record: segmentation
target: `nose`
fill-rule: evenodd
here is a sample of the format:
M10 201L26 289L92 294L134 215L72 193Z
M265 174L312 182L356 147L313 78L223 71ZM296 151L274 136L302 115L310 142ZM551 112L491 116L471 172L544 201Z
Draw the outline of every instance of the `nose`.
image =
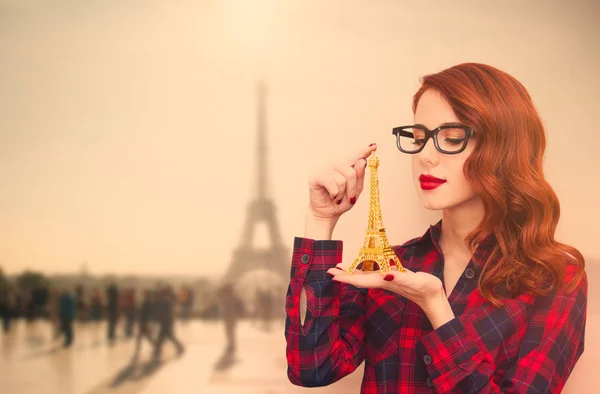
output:
M436 167L439 163L439 153L435 147L434 143L433 138L429 138L424 147L417 155L418 155L422 165L427 166Z

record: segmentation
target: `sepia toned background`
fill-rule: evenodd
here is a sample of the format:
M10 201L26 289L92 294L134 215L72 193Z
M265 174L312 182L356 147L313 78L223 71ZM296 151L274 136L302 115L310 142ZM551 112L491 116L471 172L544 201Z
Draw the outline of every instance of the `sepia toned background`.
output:
M379 147L382 214L390 241L397 244L420 234L441 215L421 208L410 175L410 158L397 151L390 129L412 121L411 98L419 86L419 77L464 62L483 62L509 72L527 87L548 130L545 174L561 201L561 216L556 239L575 246L585 255L590 286L586 349L564 392L594 393L592 366L600 361L600 295L596 287L600 273L600 255L595 228L600 218L598 181L600 134L596 126L600 89L597 65L600 60L600 3L593 1L492 1L422 2L410 1L144 0L86 0L82 1L0 0L0 266L8 276L32 269L50 275L76 274L153 277L201 278L217 284L227 276L249 220L248 207L257 197L258 155L266 160L267 199L276 206L275 219L289 258L279 264L289 267L293 237L302 235L309 173L319 164L376 141ZM60 386L69 382L72 392L87 392L116 371L107 367L95 376L47 366L63 354L44 355L46 361L0 357L0 363L10 363L11 375L1 377L19 392L35 392L36 383L19 376L34 367L52 383L52 392L69 392ZM144 385L145 392L197 392L198 371L212 367L202 341L190 339L190 351L180 360L154 374ZM262 350L274 356L273 371L245 388L250 392L305 392L286 383L285 346L282 323L269 334L240 331L240 341L263 341ZM364 197L339 222L333 237L345 240L344 260L352 259L363 241L369 202ZM359 392L360 372L320 392ZM241 392L234 374L201 392ZM254 247L269 247L268 224L257 224ZM198 325L196 334L189 326L183 337L198 338L218 329ZM265 132L266 150L257 150L258 129ZM262 113L258 88L262 80L265 91ZM112 357L98 352L95 360ZM51 378L62 373L67 379Z

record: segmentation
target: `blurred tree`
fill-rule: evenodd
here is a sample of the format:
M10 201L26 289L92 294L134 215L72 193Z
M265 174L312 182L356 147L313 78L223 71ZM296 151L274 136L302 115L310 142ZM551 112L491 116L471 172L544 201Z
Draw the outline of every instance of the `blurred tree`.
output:
M0 267L0 293L2 293L7 287L8 283L8 279L7 279L1 266Z
M17 287L22 291L29 291L38 288L48 287L49 282L48 278L42 274L43 273L27 270L17 276L16 281Z

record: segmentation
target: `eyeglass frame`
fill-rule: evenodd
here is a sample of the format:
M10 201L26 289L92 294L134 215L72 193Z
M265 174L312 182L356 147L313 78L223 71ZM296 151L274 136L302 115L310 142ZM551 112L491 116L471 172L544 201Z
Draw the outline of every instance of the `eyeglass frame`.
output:
M396 136L396 145L401 152L408 154L415 154L422 151L430 138L433 138L435 148L441 153L446 154L456 154L460 153L466 149L470 137L476 135L476 133L471 127L458 123L445 123L432 130L421 124L410 125L395 127L392 130L392 134ZM446 151L440 148L437 136L440 131L444 129L448 129L451 128L455 129L458 128L465 131L465 140L462 147L456 151ZM424 131L425 137L422 146L417 150L409 152L401 148L400 140L401 134L407 128L416 128ZM408 135L402 135L408 137Z

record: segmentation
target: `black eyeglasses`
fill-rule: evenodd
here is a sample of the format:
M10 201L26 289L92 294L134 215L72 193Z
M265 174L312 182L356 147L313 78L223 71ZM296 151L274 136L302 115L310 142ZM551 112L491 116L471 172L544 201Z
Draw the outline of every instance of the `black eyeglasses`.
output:
M446 123L430 131L426 126L420 124L396 127L392 129L392 134L396 135L396 143L399 150L404 153L413 154L420 152L425 146L429 138L433 138L435 148L440 152L446 154L456 154L461 152L466 148L468 139L476 133L470 127L456 123Z

